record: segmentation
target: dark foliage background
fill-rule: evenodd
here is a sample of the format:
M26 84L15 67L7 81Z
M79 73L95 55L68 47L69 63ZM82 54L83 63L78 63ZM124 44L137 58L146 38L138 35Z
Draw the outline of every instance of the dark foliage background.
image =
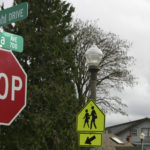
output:
M9 127L5 126L1 126L0 133L0 149L3 150L58 150L77 150L77 144L76 121L76 115L79 109L73 82L72 81L72 74L74 66L74 52L72 48L74 44L69 37L73 31L71 24L72 17L71 16L74 9L69 3L59 0L28 0L29 10L28 18L22 21L17 22L13 28L11 25L4 27L5 31L23 36L24 40L24 49L23 53L15 53L16 56L26 72L28 76L28 80L27 105L18 118ZM24 0L18 0L13 4L20 4Z

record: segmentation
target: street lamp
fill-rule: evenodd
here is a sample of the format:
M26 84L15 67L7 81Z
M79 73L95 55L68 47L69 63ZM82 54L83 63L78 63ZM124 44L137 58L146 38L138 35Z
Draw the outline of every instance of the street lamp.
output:
M143 132L140 134L141 143L142 147L142 150L143 150L143 142L145 135Z
M92 47L86 51L85 55L87 63L89 68L89 72L91 73L90 78L90 85L89 83L90 89L90 98L96 101L96 91L97 77L97 73L99 70L99 65L101 61L103 56L102 52L96 45L92 45ZM95 148L90 148L90 150L95 150Z
M87 63L89 67L89 72L91 73L90 78L90 98L96 101L96 91L97 77L97 73L99 70L99 65L101 61L103 56L102 52L96 45L92 45L92 47L86 51L85 55Z

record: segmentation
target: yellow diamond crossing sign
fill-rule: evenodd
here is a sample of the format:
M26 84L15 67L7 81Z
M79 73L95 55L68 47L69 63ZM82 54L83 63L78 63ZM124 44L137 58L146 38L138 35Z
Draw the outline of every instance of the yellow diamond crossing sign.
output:
M99 108L93 100L89 100L88 102L82 109L78 114L77 117L77 131L80 132L104 132L105 128L105 116L104 114Z
M79 136L79 146L84 147L96 147L94 146L98 147L102 145L102 135L98 133L91 133L93 134L85 133L80 133Z

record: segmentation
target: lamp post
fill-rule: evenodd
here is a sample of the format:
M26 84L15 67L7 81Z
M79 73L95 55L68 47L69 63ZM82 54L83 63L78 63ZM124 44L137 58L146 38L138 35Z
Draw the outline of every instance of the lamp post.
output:
M89 68L90 76L90 84L89 82L90 90L90 98L96 101L96 91L97 77L97 73L99 70L99 65L103 56L102 52L96 45L92 45L92 47L86 51L85 55L87 63ZM89 149L92 150L94 150L94 148Z
M99 64L101 60L103 55L101 50L95 45L92 45L92 47L86 51L85 55L87 63L89 67L89 72L91 73L90 78L90 98L96 101L96 91L97 77L97 73L99 70Z
M140 134L141 143L142 149L143 150L143 142L145 135L143 132Z

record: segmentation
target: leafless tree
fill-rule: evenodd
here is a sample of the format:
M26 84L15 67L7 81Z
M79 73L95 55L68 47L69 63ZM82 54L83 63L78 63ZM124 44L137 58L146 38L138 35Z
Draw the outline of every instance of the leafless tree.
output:
M107 33L98 27L97 22L88 21L84 22L78 19L74 22L75 32L73 36L74 40L76 43L75 51L76 55L76 67L78 68L74 79L74 84L75 82L78 98L82 101L84 101L88 99L89 92L89 76L88 67L86 63L85 56L85 54L86 50L92 46L92 44L96 44L102 51L103 53L103 57L99 67L97 86L97 97L96 101L97 103L104 112L117 112L122 114L126 114L126 111L123 109L127 107L127 105L123 103L121 98L115 94L117 90L117 92L121 92L124 88L126 86L133 86L135 82L135 78L130 70L130 66L134 64L134 59L133 57L128 55L128 51L131 45L132 44L125 40L122 40L116 35L112 33Z

